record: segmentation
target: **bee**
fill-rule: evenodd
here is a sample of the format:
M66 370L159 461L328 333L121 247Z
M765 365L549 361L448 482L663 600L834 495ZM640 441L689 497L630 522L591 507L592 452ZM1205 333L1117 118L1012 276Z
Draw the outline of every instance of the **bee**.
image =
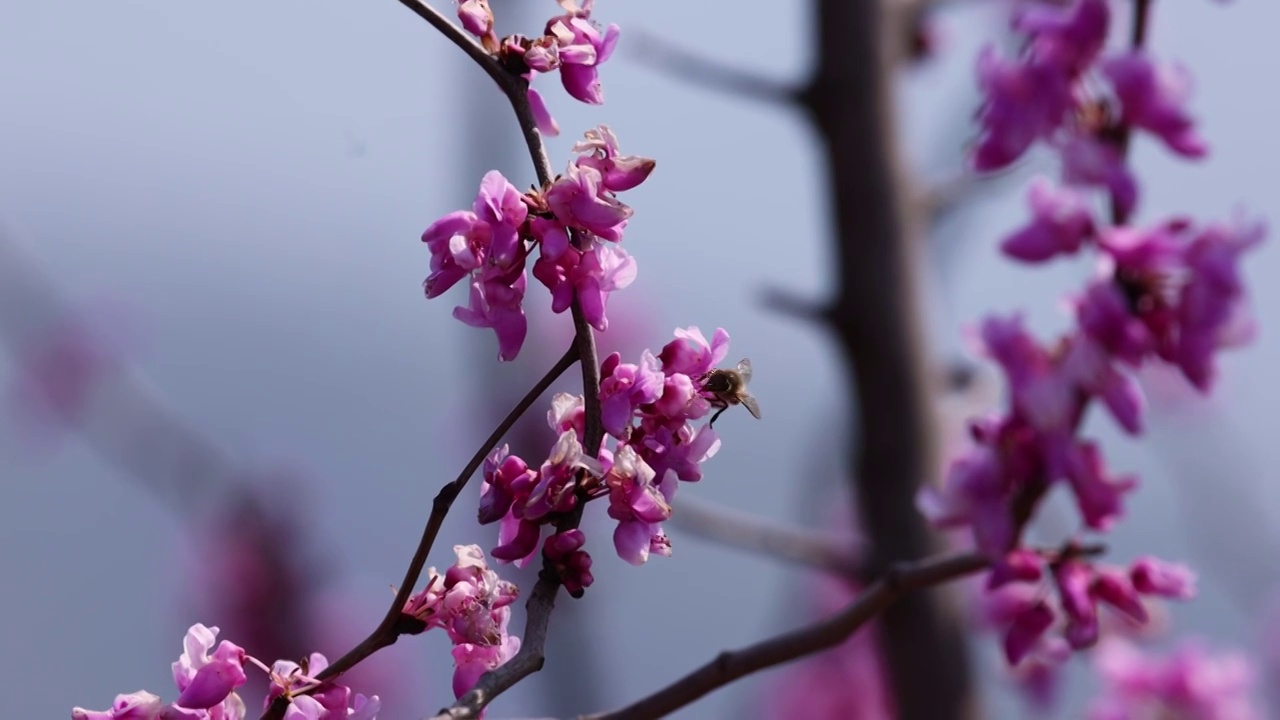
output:
M762 417L756 398L746 390L752 376L752 367L749 359L744 358L737 365L735 370L717 369L707 372L702 378L702 392L713 395L709 400L712 407L720 408L711 418L708 426L713 426L715 420L730 406L741 404L758 420Z

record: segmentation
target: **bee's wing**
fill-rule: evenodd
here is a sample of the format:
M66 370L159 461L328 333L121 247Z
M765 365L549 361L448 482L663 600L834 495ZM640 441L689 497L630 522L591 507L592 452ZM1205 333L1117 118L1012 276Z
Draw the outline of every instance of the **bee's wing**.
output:
M750 393L742 392L739 396L742 405L757 419L762 419L762 414L757 401Z
M743 358L737 365L736 370L741 377L741 378L745 387L750 382L752 375L752 366L750 360L747 358Z

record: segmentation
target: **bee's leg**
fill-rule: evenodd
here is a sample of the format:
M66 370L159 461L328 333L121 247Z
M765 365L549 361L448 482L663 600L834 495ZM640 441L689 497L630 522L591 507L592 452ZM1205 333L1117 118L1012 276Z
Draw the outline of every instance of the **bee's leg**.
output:
M708 424L708 427L713 427L715 420L724 412L729 408L723 407L718 410L711 418Z

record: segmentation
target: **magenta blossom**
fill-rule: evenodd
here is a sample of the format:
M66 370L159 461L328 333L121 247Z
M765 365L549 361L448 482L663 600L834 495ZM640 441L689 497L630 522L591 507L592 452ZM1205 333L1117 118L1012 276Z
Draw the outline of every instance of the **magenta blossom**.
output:
M1195 129L1193 121L1184 108L1190 93L1190 80L1185 70L1175 66L1158 66L1144 53L1135 51L1107 58L1101 65L1102 71L1111 82L1122 107L1124 123L1146 130L1163 140L1170 149L1186 157L1198 158L1207 154L1207 146Z
M543 554L561 582L572 597L578 598L582 597L586 588L593 584L594 578L591 572L592 560L589 554L581 549L585 545L586 537L578 528L550 535L543 546Z
M1083 243L1094 235L1095 229L1092 213L1087 200L1082 194L1069 188L1055 188L1051 182L1041 177L1033 181L1029 195L1029 202L1034 217L1029 224L1004 240L1000 248L1010 257L1027 262L1041 262L1060 254L1072 254L1079 250Z
M642 356L639 365L621 363L619 353L612 353L602 362L600 391L602 422L607 433L623 440L638 407L656 401L662 394L665 377L659 368L658 360L647 350Z
M699 377L717 366L727 356L729 339L728 333L722 329L716 329L710 344L696 326L674 331L676 339L668 343L659 354L659 358L662 362L664 372L685 374L690 377Z
M1176 362L1190 381L1201 390L1209 389L1214 376L1214 355L1218 349L1238 346L1251 338L1252 326L1244 307L1244 287L1238 264L1241 256L1261 243L1266 229L1259 223L1241 223L1233 226L1214 225L1201 232L1187 248L1185 259L1189 277L1178 298L1179 335L1174 355Z
M1036 58L1056 65L1068 76L1078 76L1094 61L1105 44L1110 22L1110 10L1107 0L1078 0L1064 5L1052 5L1038 2L1021 4L1012 20L1014 28L1032 37L1031 52Z
M610 24L603 33L588 20L593 3L588 1L579 7L571 0L560 0L561 7L567 11L565 15L552 19L547 23L546 34L555 38L559 49L561 81L566 91L574 98L585 103L598 105L605 102L597 68L610 57L617 43L620 32L617 25Z
M573 248L566 249L553 261L545 255L534 264L533 275L552 292L552 312L561 313L570 307L574 300L578 301L587 322L601 332L608 329L607 313L608 299L611 293L629 286L636 277L636 263L620 246L598 244L586 253Z
M179 699L168 706L156 695L143 691L117 696L110 710L96 711L74 708L71 714L72 720L244 720L248 717L245 704L234 690L246 682L243 664L250 659L254 665L265 668L261 662L248 657L238 646L225 640L214 649L218 629L196 624L189 629L184 639L184 652L172 667L174 680L180 691ZM352 695L348 687L331 683L309 695L292 695L292 691L314 686L316 674L329 664L322 654L314 653L305 667L285 660L277 661L272 668L270 693L264 700L264 710L276 698L290 693L289 704L284 714L285 720L330 720L335 717L350 720L375 720L381 703L377 697L354 696L354 707L347 707Z
M315 677L329 666L327 658L322 653L311 653L301 665L287 660L278 660L271 668L271 687L263 705L265 711L277 697L289 696L289 705L283 716L285 720L335 720L340 717L349 720L373 720L382 706L378 696L368 697L361 694L353 694L349 687L335 683L330 683L308 695L294 694L299 690L312 686L316 683Z
M473 686L484 672L494 669L513 657L520 647L520 638L509 635L507 628L510 617L510 605L518 598L518 590L514 584L500 579L496 573L488 568L483 551L476 545L454 546L458 560L443 576L433 568L428 571L428 580L424 589L408 599L403 613L424 623L424 630L434 627L445 629L454 645L455 670L453 684L455 695L459 697Z
M481 39L482 45L490 52L496 52L500 42L494 30L495 18L487 0L460 0L458 10L459 19L466 30Z
M1095 666L1105 686L1104 695L1091 706L1089 720L1142 720L1159 717L1217 720L1260 720L1264 715L1251 693L1257 678L1252 663L1242 654L1234 652L1211 653L1202 645L1194 641L1184 642L1171 656L1159 657L1145 654L1126 641L1111 638L1097 649Z
M605 240L620 241L627 222L632 214L632 209L608 194L601 171L588 165L575 163L569 166L564 174L554 182L546 194L546 202L558 221L566 226L583 230Z
M972 162L975 171L991 171L1006 167L1023 155L1036 140L1048 137L1061 123L1072 101L1068 80L1057 65L1045 61L1025 63L1003 59L993 46L983 49L978 61L978 79L985 98L979 114L982 133L974 152Z
M485 463L479 515L482 524L500 522L499 543L490 553L496 559L521 565L532 560L541 542L543 558L571 592L580 593L591 584L591 557L580 549L587 539L578 531L554 532L544 540L544 526L556 525L586 502L608 498L608 515L618 523L613 536L616 553L630 564L643 564L653 553L669 557L672 548L661 524L673 514L672 503L678 484L702 479L702 464L716 454L721 442L709 425L695 426L694 421L706 415L709 408L702 386L704 374L728 353L728 333L718 328L710 344L696 328L679 329L660 357L643 351L639 364L625 363L617 352L607 356L601 366L600 400L604 430L617 441L593 458L584 452L585 406L583 398L560 392L553 399L546 420L559 436L548 457L535 472L523 459L511 455L505 446L492 453ZM575 251L571 248L560 257L571 256Z
M234 689L245 683L247 679L243 667L246 657L244 650L225 639L214 649L218 628L210 628L198 623L190 628L184 640L184 652L172 666L174 680L181 694L175 703L180 706L196 709L208 709L222 703Z
M669 471L661 483L665 490L655 483L656 473L630 445L622 445L615 454L612 465L602 478L609 491L609 516L620 522L614 533L614 541L619 557L635 565L646 563L651 549L667 547L661 525L672 513L668 495L673 495L676 482L675 474Z
M639 156L622 155L616 138L608 127L603 125L585 132L585 139L576 143L571 151L582 154L576 160L577 165L595 168L602 176L602 185L607 191L620 192L634 188L643 183L656 167L656 162L652 159Z
M527 207L520 193L496 170L485 174L472 210L450 213L427 228L422 237L432 254L431 272L424 284L427 298L437 297L469 274L472 278L468 306L455 308L453 316L470 326L494 329L499 341L499 359L513 360L518 353L527 331L527 322L521 305L527 282L524 269L526 251L521 240L521 229L527 217Z

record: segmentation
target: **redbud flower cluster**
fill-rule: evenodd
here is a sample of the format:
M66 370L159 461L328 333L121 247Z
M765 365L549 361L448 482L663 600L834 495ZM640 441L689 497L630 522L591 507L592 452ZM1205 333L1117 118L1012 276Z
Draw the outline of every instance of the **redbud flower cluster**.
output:
M619 38L619 26L611 24L602 32L590 19L595 0L584 0L580 6L573 0L558 0L564 14L548 19L542 36L535 38L514 35L499 39L494 29L495 18L487 0L460 0L458 14L464 29L480 38L483 47L514 73L522 76L529 82L528 99L541 132L549 136L558 135L558 129L541 96L530 84L537 74L559 71L563 87L574 98L582 102L596 105L603 104L604 98L597 68L610 57Z
M455 308L454 317L473 327L492 328L499 341L499 359L506 361L516 358L528 330L523 304L527 283L526 266L535 246L540 254L533 267L533 275L551 291L553 312L561 313L577 300L588 323L602 332L607 328L606 305L611 292L627 287L636 277L635 262L620 245L632 209L616 199L616 193L639 186L656 167L652 159L621 154L614 133L604 126L586 132L585 139L572 147L578 157L546 188L521 194L499 171L486 173L471 211L455 211L432 223L421 237L431 251L431 272L423 284L427 298L435 298L466 277L470 282L469 305Z
M442 575L432 568L428 571L428 580L424 589L407 600L403 614L421 623L421 629L413 634L437 627L445 630L454 646L453 655L455 666L453 685L455 696L459 697L472 687L484 673L503 664L518 652L521 642L519 637L509 635L507 628L510 617L510 606L518 598L518 589L514 584L500 579L496 572L488 568L483 551L476 545L454 546L457 562Z
M652 553L669 556L672 548L661 524L670 517L677 483L701 480L701 464L718 452L720 442L711 426L696 427L694 421L707 415L711 407L709 394L704 390L705 377L728 353L729 333L717 328L710 343L696 327L679 330L657 356L645 350L638 364L624 363L616 352L602 361L600 395L603 428L614 441L594 458L585 454L582 445L585 419L583 397L561 393L554 398L547 421L560 434L546 461L536 470L503 447L491 454L485 465L479 519L482 524L500 522L499 545L491 553L500 560L527 563L537 550L544 526L553 525L584 502L607 497L609 516L617 522L613 537L616 553L630 564L644 564ZM580 530L552 534L543 544L543 555L552 560L568 590L577 597L591 582L590 557L580 549L586 540Z
M1060 155L1065 183L1106 188L1122 218L1128 217L1138 202L1138 184L1126 163L1127 137L1132 128L1147 131L1162 140L1174 152L1189 158L1199 158L1208 151L1184 108L1189 96L1189 78L1181 68L1158 64L1142 50L1102 54L1112 19L1108 0L1079 0L1065 5L1038 1L1020 4L1013 19L1013 28L1028 38L1019 58L1007 59L991 46L982 51L978 64L979 83L987 99L979 114L983 132L973 155L974 168L981 171L999 169L1017 160L1037 141L1044 141Z
M238 646L226 640L214 647L219 628L195 624L189 629L184 640L184 651L171 668L180 695L174 702L166 704L157 696L145 691L118 695L110 710L96 711L74 708L71 714L72 720L242 720L247 716L245 703L234 691L248 680L243 666L246 660L261 665ZM308 675L322 671L327 663L323 655L314 653L306 669L288 661L278 661L271 670L271 690L264 702L264 710L276 696L290 696L290 705L284 716L288 720L327 720L339 718L350 720L374 720L381 704L377 696L367 698L358 694L353 698L349 687L333 684L310 696L292 696L292 691L314 682Z
M1111 473L1097 443L1079 436L1086 410L1097 401L1128 434L1142 432L1144 399L1132 372L1151 362L1172 364L1196 387L1206 392L1213 383L1216 353L1251 337L1239 258L1262 240L1264 229L1258 223L1201 224L1179 217L1143 226L1126 224L1137 202L1138 186L1125 158L1132 131L1150 132L1180 156L1200 157L1207 151L1184 108L1188 85L1184 73L1156 65L1141 49L1110 55L1102 54L1111 19L1107 0L1076 0L1067 4L1023 3L1016 12L1013 27L1027 37L1021 56L1008 61L989 48L979 59L979 79L987 98L979 117L984 130L973 159L980 171L1005 166L1042 140L1062 157L1064 187L1040 177L1030 188L1031 221L1004 240L1003 251L1018 262L1036 263L1090 249L1097 257L1096 274L1071 302L1075 327L1052 343L1042 343L1025 328L1020 315L988 317L979 328L980 347L1002 369L1011 392L1007 412L972 422L973 450L952 463L943 492L921 494L921 507L938 526L969 526L977 547L998 561L990 578L992 589L1010 583L1027 584L1032 601L1009 608L1005 648L1012 664L1045 649L1045 633L1056 625L1063 635L1056 643L1079 650L1098 641L1097 604L1102 602L1141 623L1147 614L1138 596L1190 597L1189 575L1184 569L1145 558L1127 572L1090 565L1085 558L1068 556L1045 569L1040 555L1018 547L1023 531L1054 483L1065 482L1074 495L1085 529L1106 532L1123 514L1123 497L1137 486L1136 477ZM1087 188L1105 187L1113 211L1111 226L1096 214ZM1059 602L1042 597L1047 568Z
M1092 646L1100 636L1099 606L1105 605L1138 624L1145 624L1150 617L1145 598L1188 600L1196 595L1195 578L1188 568L1147 556L1139 559L1126 568L1090 563L1068 551L1049 563L1038 553L1020 548L1010 553L988 578L987 589L996 595L987 605L988 621L1005 628L1004 651L1010 663L1015 666L1028 657L1042 662L1063 660L1075 649ZM1041 580L1051 581L1057 592L1057 597L1044 591Z
M1234 652L1213 652L1196 641L1185 642L1168 656L1149 656L1123 640L1109 639L1099 646L1095 663L1105 685L1105 694L1092 704L1088 720L1142 720L1146 718L1204 718L1242 720L1259 720L1265 716L1255 703L1251 693L1256 682L1254 671L1246 657Z

